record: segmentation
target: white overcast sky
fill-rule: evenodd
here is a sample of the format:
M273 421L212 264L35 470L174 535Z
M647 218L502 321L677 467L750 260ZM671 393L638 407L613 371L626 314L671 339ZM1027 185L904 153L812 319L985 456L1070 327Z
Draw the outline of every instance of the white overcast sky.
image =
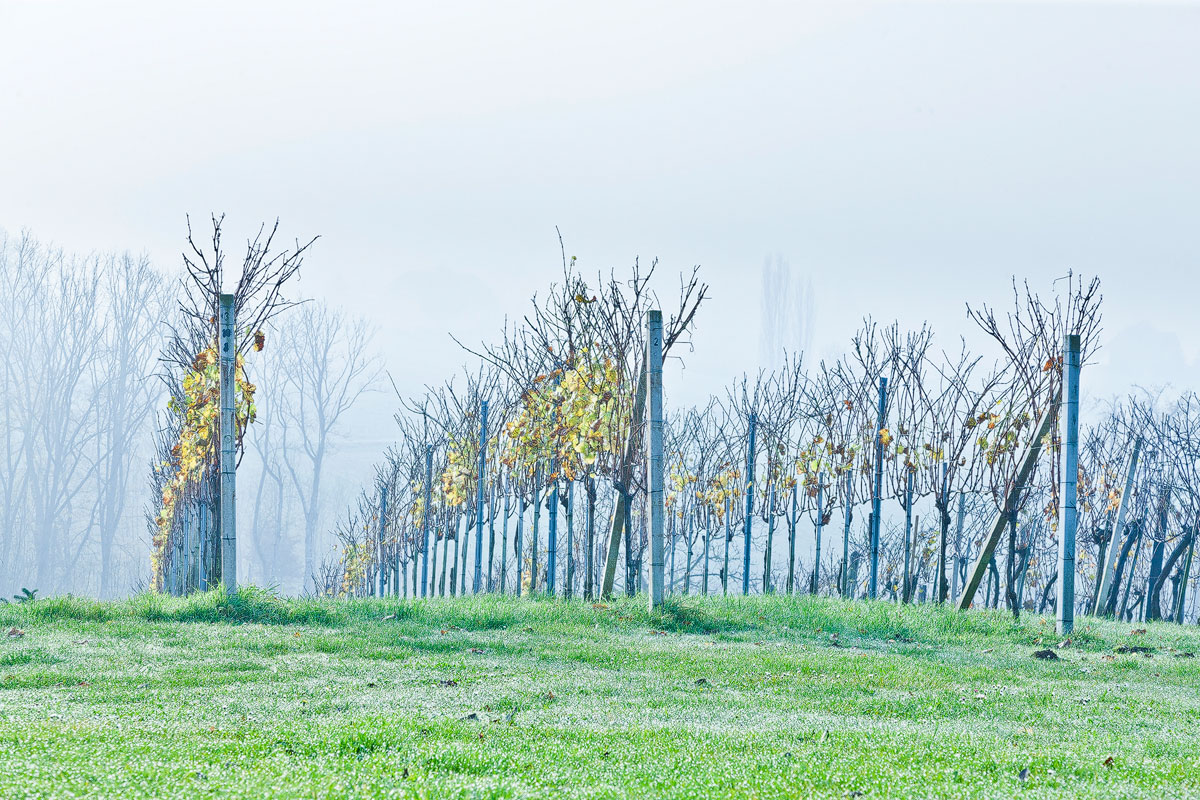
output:
M144 250L166 267L178 265L186 213L227 212L232 243L278 215L289 237L322 236L305 268L302 290L373 320L388 367L404 390L444 379L465 359L447 333L472 341L490 337L559 271L556 224L583 265L601 270L659 256L667 278L698 263L713 289L675 397L691 403L757 363L760 265L777 254L811 278L815 292L814 355L836 354L864 315L933 325L946 345L968 330L964 300L1006 303L1013 273L1043 289L1069 269L1102 276L1105 296L1105 346L1088 388L1110 394L1131 383L1200 383L1200 281L1200 5L1187 2L652 3L268 2L0 2L0 228L27 229L72 250ZM378 411L378 438L391 438L385 411ZM379 452L364 434L358 446Z

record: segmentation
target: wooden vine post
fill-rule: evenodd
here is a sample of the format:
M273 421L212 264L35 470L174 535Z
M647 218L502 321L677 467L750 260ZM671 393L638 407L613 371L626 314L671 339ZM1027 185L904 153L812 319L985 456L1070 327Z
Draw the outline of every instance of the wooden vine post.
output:
M649 610L654 611L662 604L664 593L664 472L663 439L662 362L662 316L660 310L649 310L648 315L648 351L647 356L649 392L649 463L650 541Z
M1079 427L1078 420L1080 358L1080 335L1070 334L1065 339L1065 380L1066 410L1062 440L1064 444L1064 463L1061 482L1059 552L1058 557L1058 601L1056 615L1056 628L1059 636L1073 633L1074 620L1077 512L1078 442Z
M877 595L881 510L882 478L882 463L884 454L883 433L886 426L887 377L881 377L879 385L878 422L875 434L875 456L872 497L872 510L870 538L869 597L874 600Z
M219 299L220 377L220 417L219 421L220 443L219 469L220 475L220 506L221 574L227 595L232 596L237 591L236 566L236 517L235 512L236 490L235 366L236 352L234 294L220 294Z

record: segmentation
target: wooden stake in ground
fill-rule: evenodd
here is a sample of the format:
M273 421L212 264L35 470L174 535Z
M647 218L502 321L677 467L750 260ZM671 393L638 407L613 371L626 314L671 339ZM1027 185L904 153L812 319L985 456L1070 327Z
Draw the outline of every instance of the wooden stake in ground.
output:
M1074 621L1076 537L1077 523L1078 431L1079 378L1081 341L1079 334L1066 336L1064 357L1066 408L1063 437L1064 455L1060 501L1060 519L1058 569L1058 604L1056 616L1056 628L1059 636L1073 633Z
M236 484L235 370L236 366L236 352L234 294L221 294L219 300L220 370L220 507L221 561L222 579L229 596L235 595L237 588L236 557L236 518L235 514Z
M1010 504L1014 503L1032 470L1041 451L1043 438L1049 433L1051 424L1057 413L1058 403L1056 399L1042 414L1035 425L1033 437L1026 445L1026 449L1017 461L1017 469L1004 506L998 510L981 549L968 573L962 592L955 605L960 610L969 609L979 586L985 575L999 540L1008 520L1007 510Z
M649 608L652 612L662 604L664 589L664 470L663 447L662 366L662 320L661 311L651 309L648 313L648 337L649 431L649 494L651 523L650 540L651 561L650 574Z

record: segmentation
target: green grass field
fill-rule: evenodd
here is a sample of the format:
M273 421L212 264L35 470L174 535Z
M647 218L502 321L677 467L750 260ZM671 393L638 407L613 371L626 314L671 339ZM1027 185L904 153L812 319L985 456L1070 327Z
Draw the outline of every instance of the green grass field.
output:
M1200 795L1200 665L1200 631L1163 623L1135 635L1129 625L1083 619L1069 646L1058 648L1051 620L1029 616L1016 625L1005 614L801 598L677 599L663 616L648 616L640 602L588 603L487 597L424 602L284 600L246 589L230 604L213 594L180 600L148 595L112 605L67 598L0 607L0 624L25 632L0 637L0 798L141 797L339 798L346 797L1175 797ZM1053 647L1058 660L1037 660L1032 653Z

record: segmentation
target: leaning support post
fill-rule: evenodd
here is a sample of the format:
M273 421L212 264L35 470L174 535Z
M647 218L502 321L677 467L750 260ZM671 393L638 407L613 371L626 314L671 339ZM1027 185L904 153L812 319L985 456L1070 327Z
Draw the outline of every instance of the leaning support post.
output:
M648 315L648 351L647 355L649 392L649 461L650 543L649 610L654 611L662 604L664 591L664 470L663 445L662 356L662 316L660 310L649 310Z
M872 511L870 535L869 598L874 600L877 595L881 510L882 478L882 463L884 452L883 433L886 423L887 377L881 377L879 383L878 422L875 434L875 457L872 496Z
M1117 514L1109 538L1108 556L1103 563L1101 578L1092 611L1093 616L1106 613L1114 573L1120 548L1119 546L1124 529L1124 522L1135 477L1143 439L1139 436L1135 440L1131 454L1125 483L1118 504Z
M220 294L219 301L220 370L220 524L221 546L221 576L228 596L235 595L237 588L236 557L236 460L235 391L236 347L234 294Z
M482 558L485 493L485 476L487 453L487 435L488 401L483 399L480 407L479 460L478 467L476 501L476 542L473 584L473 593L478 594L481 586Z
M748 420L748 444L746 478L745 488L746 496L744 523L743 575L743 595L749 595L751 548L751 529L753 514L755 454L756 415L751 413Z
M1064 346L1065 392L1066 411L1062 439L1064 446L1064 456L1060 500L1060 528L1058 562L1058 601L1056 613L1056 629L1059 636L1073 633L1074 623L1076 540L1077 523L1078 431L1079 375L1080 371L1080 335L1067 335Z
M644 421L646 390L646 366L644 362L640 370L630 419L631 427L624 455L619 468L619 483L612 521L601 589L601 599L611 599L622 536L629 536L627 524L631 515L629 507L633 499L629 486L632 482L632 467L638 444L641 438L640 425ZM626 546L627 574L632 557Z
M1041 451L1043 438L1049 433L1051 425L1056 415L1058 403L1057 398L1041 415L1034 427L1034 434L1017 462L1017 470L1009 490L1004 506L997 511L980 551L969 571L961 594L955 604L959 610L969 609L980 584L985 576L990 562L1008 519L1007 508L1014 502L1029 476Z

